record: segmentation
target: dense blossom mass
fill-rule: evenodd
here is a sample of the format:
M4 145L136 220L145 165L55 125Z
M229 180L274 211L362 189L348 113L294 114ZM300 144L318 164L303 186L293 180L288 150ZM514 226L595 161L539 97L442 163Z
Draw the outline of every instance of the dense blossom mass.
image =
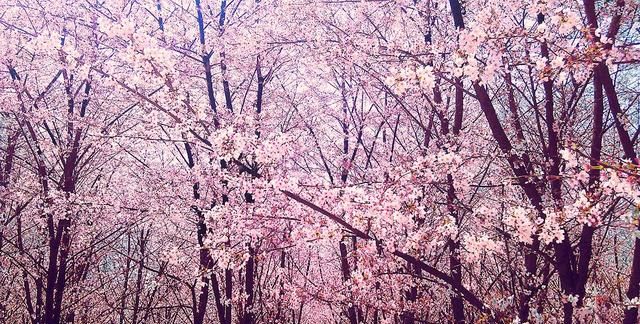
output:
M640 287L640 3L629 0L0 0L0 323L58 324L63 323L222 323L373 323L638 323Z

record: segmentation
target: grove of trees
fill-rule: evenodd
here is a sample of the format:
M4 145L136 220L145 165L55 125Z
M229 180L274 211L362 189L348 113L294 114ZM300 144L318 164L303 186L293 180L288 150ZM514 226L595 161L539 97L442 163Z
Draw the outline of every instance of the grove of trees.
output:
M231 323L399 323L638 323L640 296L640 3L633 0L0 0L0 323L50 324Z

